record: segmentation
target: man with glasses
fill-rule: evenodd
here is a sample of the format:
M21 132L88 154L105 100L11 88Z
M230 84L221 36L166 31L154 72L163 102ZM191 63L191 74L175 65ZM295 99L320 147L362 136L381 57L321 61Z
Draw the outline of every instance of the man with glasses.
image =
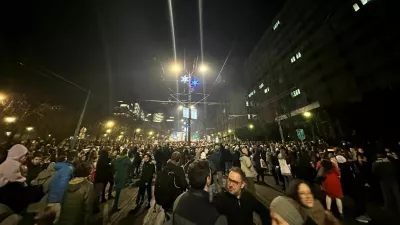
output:
M229 225L234 225L253 224L253 212L256 212L260 217L263 225L270 224L270 213L267 207L254 197L252 194L245 190L245 175L243 171L238 167L233 167L230 172L227 179L226 187L227 191L217 194L214 198L213 202L220 214L226 215Z

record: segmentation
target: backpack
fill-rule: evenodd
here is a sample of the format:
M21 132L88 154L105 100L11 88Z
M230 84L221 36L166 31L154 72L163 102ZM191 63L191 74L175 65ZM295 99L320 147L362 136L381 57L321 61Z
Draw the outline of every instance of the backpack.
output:
M165 209L171 206L175 200L177 196L177 191L180 187L177 186L175 180L175 173L166 167L164 167L162 171L158 173L156 178L155 185L154 194L156 203L161 206Z

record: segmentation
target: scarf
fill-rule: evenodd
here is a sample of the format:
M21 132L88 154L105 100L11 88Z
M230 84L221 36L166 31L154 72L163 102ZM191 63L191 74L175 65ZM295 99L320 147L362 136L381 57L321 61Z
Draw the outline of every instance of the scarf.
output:
M1 165L0 163L0 187L4 187L7 183L12 182L25 182L26 178L22 176L20 169L21 164L18 160L23 156L27 154L28 151L25 146L19 144L15 145L9 150L7 158Z

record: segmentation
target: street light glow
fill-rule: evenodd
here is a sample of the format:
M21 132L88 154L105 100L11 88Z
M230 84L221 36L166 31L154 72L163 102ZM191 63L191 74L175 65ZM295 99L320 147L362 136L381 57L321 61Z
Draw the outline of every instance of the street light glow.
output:
M199 68L199 71L203 73L203 72L207 72L208 71L208 67L207 66L203 64L203 66L202 64Z
M151 136L155 133L152 131L150 131L149 134Z
M1 93L0 94L0 101L2 101L6 99L6 95L5 95Z
M5 132L6 136L11 136L12 133L10 131L6 131L8 132Z
M29 132L33 130L35 128L31 127L26 127L26 130Z
M232 133L232 130L230 129L228 129L228 133Z
M15 117L9 116L11 117L5 117L4 120L5 123L15 123L16 121L16 117Z
M194 105L190 105L190 109L194 109L196 107Z
M252 125L251 123L249 126L250 129L253 129L254 127L253 123Z
M108 121L106 124L106 126L111 128L112 127L116 124L115 123L114 121Z
M140 133L141 129L139 128L137 128L136 131L136 133Z
M111 133L112 130L111 129L107 129L106 131L107 133Z
M179 105L178 109L181 110L183 110L183 106L181 105Z
M180 72L181 70L181 66L178 64L173 64L171 68L172 70L172 71L176 72Z
M313 115L309 112L304 112L303 115L304 117L308 118L312 116Z

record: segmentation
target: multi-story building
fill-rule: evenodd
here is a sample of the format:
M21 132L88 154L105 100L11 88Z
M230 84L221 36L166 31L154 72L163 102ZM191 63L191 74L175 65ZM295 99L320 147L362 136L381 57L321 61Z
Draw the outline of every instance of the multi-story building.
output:
M386 90L397 87L400 78L398 74L399 70L396 63L399 59L399 40L400 33L396 29L399 16L393 1L383 0L288 0L265 33L245 63L245 73L252 79L252 85L248 91L246 103L249 119L279 124L282 137L296 138L296 129L304 129L307 137L316 136L335 137L346 136L348 130L363 127L355 125L357 119L367 121L371 120L370 115L356 115L350 118L354 113L345 113L346 109L351 110L354 105L367 101L367 96L379 89Z

